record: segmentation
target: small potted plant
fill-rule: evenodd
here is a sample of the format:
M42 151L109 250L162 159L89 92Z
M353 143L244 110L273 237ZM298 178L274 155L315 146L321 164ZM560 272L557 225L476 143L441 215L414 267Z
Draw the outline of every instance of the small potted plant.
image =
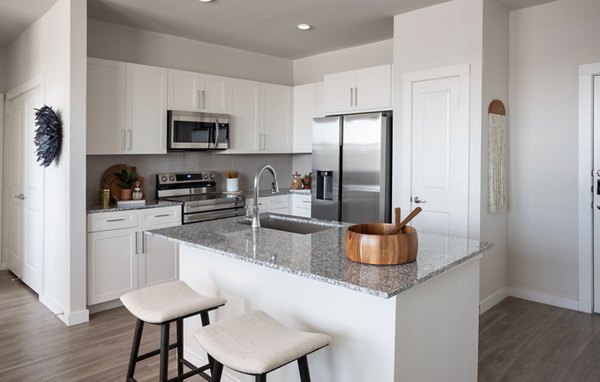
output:
M303 189L309 190L311 189L312 173L313 172L308 172L310 173L305 174L302 180L303 185Z
M120 200L131 200L132 192L131 188L134 183L138 180L138 175L134 171L130 171L126 169L123 169L119 172L114 174L120 182L121 190Z

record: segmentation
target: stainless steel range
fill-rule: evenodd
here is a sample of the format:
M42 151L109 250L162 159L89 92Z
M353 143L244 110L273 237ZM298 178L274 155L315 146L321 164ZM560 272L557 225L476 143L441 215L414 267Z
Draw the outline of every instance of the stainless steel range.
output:
M240 195L233 195L216 192L216 176L214 172L206 171L201 172L163 173L157 174L157 196L159 200L164 200L182 202L183 206L183 224L187 224L197 222L244 215L245 213L245 198Z

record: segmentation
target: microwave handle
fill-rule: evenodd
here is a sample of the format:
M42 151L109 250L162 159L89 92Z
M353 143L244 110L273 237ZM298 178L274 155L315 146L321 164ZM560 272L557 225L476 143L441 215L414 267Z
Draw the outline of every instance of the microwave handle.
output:
M216 150L219 140L219 126L218 121L219 120L215 119L215 132L214 147Z

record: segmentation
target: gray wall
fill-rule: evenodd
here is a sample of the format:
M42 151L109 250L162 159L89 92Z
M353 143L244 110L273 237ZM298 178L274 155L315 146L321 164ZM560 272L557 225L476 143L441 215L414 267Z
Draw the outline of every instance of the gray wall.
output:
M293 61L276 57L174 36L89 19L88 26L88 56L179 69L251 80L289 85L293 84Z
M393 61L393 39L378 42L325 53L295 60L294 63L294 85L298 85L303 84L322 81L325 74L333 73L392 63Z
M144 177L146 195L146 199L154 199L156 191L156 174L161 172L206 171L210 170L218 172L217 181L217 190L225 190L224 182L222 174L223 170L236 170L240 172L240 190L251 190L256 170L263 164L268 163L274 167L278 176L280 187L290 188L292 169L292 155L238 155L216 154L204 152L176 152L165 155L121 155L99 156L88 156L86 185L87 189L87 204L94 204L98 203L102 175L107 168L115 164L123 163L136 167L139 175ZM269 188L271 180L269 176L263 175L260 188Z

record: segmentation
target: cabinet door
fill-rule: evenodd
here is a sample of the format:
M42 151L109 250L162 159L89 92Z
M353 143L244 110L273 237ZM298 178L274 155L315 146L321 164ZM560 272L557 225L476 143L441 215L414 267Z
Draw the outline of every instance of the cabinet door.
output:
M125 152L126 148L125 141L125 105L126 63L90 58L89 57L87 69L87 154L119 154Z
M199 80L198 84L197 95L196 93L198 109L204 112L219 113L228 113L228 82L227 78L223 77L202 74L198 76Z
M285 214L289 214L289 195L276 195L274 196L265 197L264 199L267 205L266 210L270 212Z
M127 153L134 154L166 154L167 110L167 69L137 64L127 64L126 110L127 114Z
M140 231L141 251L139 258L139 288L142 288L178 279L178 245L168 240L146 235ZM166 228L165 226L148 227L151 229Z
M288 86L273 84L261 83L261 117L259 141L259 151L278 153L291 153L291 147L292 135L291 126L292 104L292 88Z
M313 83L309 84L294 86L293 99L293 153L312 153L312 126L313 118L320 117L318 104L319 100L319 92L318 85L321 83Z
M291 194L290 197L291 202L290 205L290 214L297 216L306 217L311 217L311 196L309 195L295 194Z
M95 304L117 299L124 294L137 289L138 285L138 259L136 253L136 246L137 228L126 229L98 232L88 233L87 237L88 275L88 305Z
M252 153L257 151L259 112L260 82L232 79L229 82L229 109L231 116L230 149L225 152L245 152Z
M197 111L198 94L197 93L198 81L196 73L170 69L168 71L168 110L193 111Z
M362 69L356 71L356 81L355 108L362 110L382 110L391 108L391 64Z
M350 71L348 72L337 73L326 75L324 77L324 111L326 115L335 114L351 111L354 109L355 71Z

